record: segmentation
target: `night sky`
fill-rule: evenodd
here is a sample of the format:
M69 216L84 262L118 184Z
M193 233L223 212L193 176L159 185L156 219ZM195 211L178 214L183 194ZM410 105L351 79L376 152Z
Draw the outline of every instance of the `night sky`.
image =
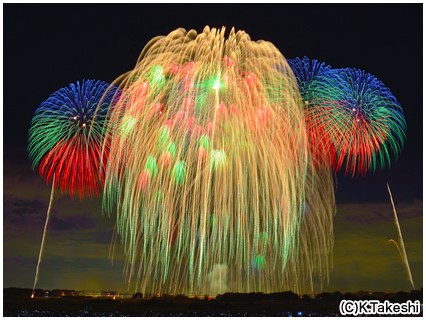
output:
M402 106L407 124L407 139L400 158L388 168L356 178L336 173L336 193L337 210L334 220L335 243L329 284L324 286L323 291L408 291L412 289L398 250L388 239L399 239L386 184L391 186L415 286L421 289L423 282L423 115L422 111L423 67L423 4L292 4L254 5L132 4L123 5L111 4L42 4L3 4L3 283L3 287L32 287L50 193L50 186L32 169L26 148L31 119L38 106L54 92L84 79L94 79L109 82L133 68L145 44L157 35L165 35L180 27L201 33L205 26L247 31L253 41L264 40L272 42L287 59L306 56L324 62L334 68L350 67L364 70L374 75L389 88ZM116 247L113 265L108 257L115 219L102 214L101 199L70 200L70 196L57 193L51 210L51 221L37 287L47 289L59 288L128 291L122 274L124 257L120 246Z

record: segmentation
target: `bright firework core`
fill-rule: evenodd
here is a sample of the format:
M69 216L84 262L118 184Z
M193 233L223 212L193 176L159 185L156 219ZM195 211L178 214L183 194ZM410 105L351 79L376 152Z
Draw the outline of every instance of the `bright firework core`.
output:
M121 97L110 111L105 140L109 151L103 204L108 212L117 211L117 231L121 237L126 256L126 275L130 284L142 292L213 294L228 292L274 292L288 290L299 292L313 291L313 274L327 281L333 242L332 218L335 206L331 169L317 166L310 150L304 115L304 108L295 76L281 53L272 43L264 41L253 42L245 32L232 29L225 39L225 29L217 30L206 27L202 33L180 29L150 41L142 52L135 68L113 83L122 89Z

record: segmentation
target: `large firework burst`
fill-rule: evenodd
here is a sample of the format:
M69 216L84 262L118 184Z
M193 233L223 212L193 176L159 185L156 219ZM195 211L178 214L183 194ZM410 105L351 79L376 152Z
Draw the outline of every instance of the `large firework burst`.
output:
M90 196L99 194L103 187L104 175L102 166L105 166L106 153L102 156L102 146L105 145L108 151L108 143L104 144L103 128L111 101L115 91L108 89L110 84L100 81L89 80L75 85L71 83L69 88L62 88L51 95L36 111L32 121L29 133L29 156L33 163L34 168L39 165L39 174L49 182L55 175L56 186L61 188L62 192L69 191L72 198L76 188L81 198L86 194Z
M400 105L387 87L374 76L362 70L347 68L343 69L334 69L324 73L313 81L310 92L306 99L306 120L311 143L316 154L335 169L344 168L345 172L353 176L359 174L363 175L369 170L373 171L378 167L382 168L391 162L391 154L398 156L404 143L406 125Z
M123 94L110 114L106 137L112 147L108 158L104 199L105 209L112 211L116 202L118 232L122 238L127 258L126 271L129 281L136 275L137 290L172 293L212 293L211 274L216 266L224 266L227 290L240 292L292 290L300 292L304 283L312 283L312 275L316 272L322 277L327 277L329 268L328 262L332 246L332 215L334 211L333 180L328 168L317 169L309 147L303 106L295 77L282 54L268 41L253 42L245 32L232 30L226 40L225 31L207 28L201 33L179 29L164 37L158 37L149 42L142 52L135 68L113 83L123 88Z

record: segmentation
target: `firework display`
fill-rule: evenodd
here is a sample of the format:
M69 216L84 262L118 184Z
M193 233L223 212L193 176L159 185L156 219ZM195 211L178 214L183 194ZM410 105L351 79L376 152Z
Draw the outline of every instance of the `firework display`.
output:
M225 38L225 29L206 28L200 33L179 28L167 35L154 38L145 46L133 70L122 75L111 84L87 81L55 92L36 112L30 131L29 153L35 168L40 162L40 173L48 182L52 180L65 192L93 195L103 194L103 210L116 218L116 230L126 255L124 274L129 287L141 292L177 294L217 294L227 292L276 292L289 290L300 293L314 291L314 277L328 281L333 249L333 218L335 207L333 172L342 168L354 176L390 163L391 153L398 155L403 146L406 126L400 105L385 85L367 72L353 69L336 69L307 57L287 60L271 42L252 41L247 33L232 29Z
M75 85L71 83L69 88L62 88L51 95L36 111L32 121L29 133L29 156L33 163L33 169L39 165L40 175L50 183L55 175L56 185L63 193L68 191L72 198L76 188L81 199L86 194L90 196L99 195L103 187L104 176L102 166L105 165L106 154L109 145L104 143L103 127L115 90L108 89L110 84L100 81L89 80ZM101 157L104 145L104 156ZM106 96L102 98L107 89Z

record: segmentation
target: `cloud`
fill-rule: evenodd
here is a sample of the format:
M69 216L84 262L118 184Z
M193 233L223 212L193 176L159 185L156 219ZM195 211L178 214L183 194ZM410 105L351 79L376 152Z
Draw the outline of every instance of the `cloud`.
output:
M4 195L3 202L3 226L5 231L12 227L17 228L15 227L22 228L30 224L33 225L43 225L43 220L41 214L46 211L46 203L36 199L29 199L31 200L17 198L10 195Z
M35 200L13 199L9 199L5 201L4 202L4 206L10 206L12 210L14 215L18 215L19 217L23 217L24 214L31 214L38 213L41 209L45 208L45 203L41 201L34 199ZM9 209L8 212L10 208L6 208Z
M97 220L94 218L88 217L87 214L77 214L72 216L68 216L61 218L55 216L51 218L51 228L56 231L75 230L80 230L93 229L96 225Z

